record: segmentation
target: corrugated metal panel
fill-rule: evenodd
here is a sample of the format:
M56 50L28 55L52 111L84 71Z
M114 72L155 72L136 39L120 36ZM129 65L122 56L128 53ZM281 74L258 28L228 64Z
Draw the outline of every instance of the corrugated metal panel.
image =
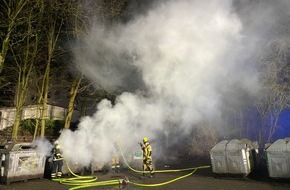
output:
M1 163L0 161L1 169L0 167L1 172L0 181L7 184L14 181L19 181L37 178L42 178L44 174L45 162L45 155L41 155L37 153L35 147L30 143L19 143L15 144L8 144L0 146L0 151Z
M290 146L289 139L279 139L276 141L266 149L267 159L267 165L269 176L273 178L290 178Z
M257 152L258 151L253 151L256 147L253 146L255 143L245 139L240 140L236 139L234 139L230 141L224 140L220 142L213 147L210 152L212 168L213 173L220 174L240 174L244 176L246 176L252 171L254 167L254 163L253 156L250 155Z

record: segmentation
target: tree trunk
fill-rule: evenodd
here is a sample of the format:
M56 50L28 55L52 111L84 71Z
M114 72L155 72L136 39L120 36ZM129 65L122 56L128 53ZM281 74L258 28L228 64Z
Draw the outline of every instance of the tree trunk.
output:
M18 113L16 113L15 120L13 127L12 134L12 139L14 142L17 138L20 124L21 118L21 116L22 110L17 110Z
M77 94L79 89L82 78L82 77L80 74L79 76L75 78L71 86L70 94L70 98L69 100L67 116L66 116L64 128L67 129L69 129L71 121L73 115L75 100Z
M42 107L41 118L41 124L40 137L43 138L45 134L45 122L47 115L47 106L48 96L49 86L49 82L50 68L51 56L49 56L48 59L45 73L44 78L44 84L43 82L44 87Z
M3 69L6 56L9 44L9 42L10 34L8 33L2 43L2 49L0 55L0 73L1 73Z
M262 147L264 146L265 140L265 116L262 116L261 119L261 127L259 133L259 147L263 148Z
M45 120L44 116L47 116L47 108L48 98L50 79L50 71L51 63L55 49L56 44L58 40L59 35L61 32L61 28L63 23L63 19L57 26L57 20L53 15L53 13L51 13L51 16L49 22L50 22L48 28L48 52L47 63L44 77L44 81L43 102L43 107L41 119L41 128L40 137L44 137L45 133ZM55 7L54 7L52 8L57 8ZM49 11L54 11L52 10L51 10Z
M12 133L12 139L16 140L18 133L19 127L21 119L22 111L26 94L28 83L33 67L36 54L38 47L38 41L34 42L30 42L34 40L31 40L28 36L26 42L26 47L25 51L19 61L21 63L18 63L18 56L15 55L12 48L13 56L15 61L18 65L19 69L18 73L18 77L17 88L15 98L15 105L16 109L15 122L13 126ZM27 31L28 33L32 33L32 29L30 26ZM31 46L34 46L31 53ZM31 19L31 15L29 15L30 20Z
M44 87L44 86L42 83L41 89L39 93L39 96L37 102L37 107L35 121L35 127L33 137L33 139L34 141L39 134L39 131L38 126L39 128L40 115L42 115L42 110L41 112L40 107L43 95ZM40 3L39 16L38 28L44 27L43 26L43 17L44 9L45 5L43 0L40 0L39 3ZM38 42L39 38L37 35L37 40Z

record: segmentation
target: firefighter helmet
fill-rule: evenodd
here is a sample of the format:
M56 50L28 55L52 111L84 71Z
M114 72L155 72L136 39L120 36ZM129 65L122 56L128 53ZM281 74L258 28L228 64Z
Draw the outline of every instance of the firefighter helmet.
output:
M145 143L149 141L147 137L144 137L143 140L144 144Z

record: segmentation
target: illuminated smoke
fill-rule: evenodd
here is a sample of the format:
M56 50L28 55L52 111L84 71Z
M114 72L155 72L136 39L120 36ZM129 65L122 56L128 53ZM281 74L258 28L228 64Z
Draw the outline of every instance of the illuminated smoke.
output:
M138 148L137 142L141 141L144 136L153 141L161 134L166 135L175 133L176 140L182 132L186 133L197 123L204 120L212 120L220 118L220 109L225 92L230 92L233 86L239 85L239 89L244 90L249 94L257 92L258 86L254 69L243 64L245 57L240 53L245 52L246 47L243 47L242 25L238 17L233 11L231 1L227 0L221 1L212 0L206 1L181 0L177 1L168 1L158 5L146 14L137 18L124 26L118 26L111 32L104 32L97 27L84 39L87 49L77 52L77 67L83 71L90 80L98 83L108 89L117 91L128 90L117 97L116 104L112 105L107 99L99 102L97 112L91 117L82 117L78 131L72 132L67 130L62 132L60 142L64 149L64 156L69 160L87 165L92 161L108 161L114 140L119 142L125 151L130 153ZM153 148L160 150L160 145L152 143ZM158 157L157 150L153 156ZM169 144L171 139L165 139Z
M34 141L34 145L36 145L36 150L39 155L43 155L49 157L52 155L52 151L53 145L46 139L36 139L38 140Z

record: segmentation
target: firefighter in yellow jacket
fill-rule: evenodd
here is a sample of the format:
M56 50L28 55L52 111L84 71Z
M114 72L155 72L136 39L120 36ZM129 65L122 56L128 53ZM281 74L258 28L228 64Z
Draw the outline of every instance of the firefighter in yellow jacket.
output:
M52 158L53 166L51 176L52 179L59 178L62 176L62 172L63 160L62 152L60 148L59 142L58 141L54 141L54 145Z
M143 153L143 176L145 176L145 171L148 170L149 170L151 179L154 175L154 173L152 163L152 148L147 137L146 137L144 138L143 139L143 145L141 142L140 145L141 146Z

